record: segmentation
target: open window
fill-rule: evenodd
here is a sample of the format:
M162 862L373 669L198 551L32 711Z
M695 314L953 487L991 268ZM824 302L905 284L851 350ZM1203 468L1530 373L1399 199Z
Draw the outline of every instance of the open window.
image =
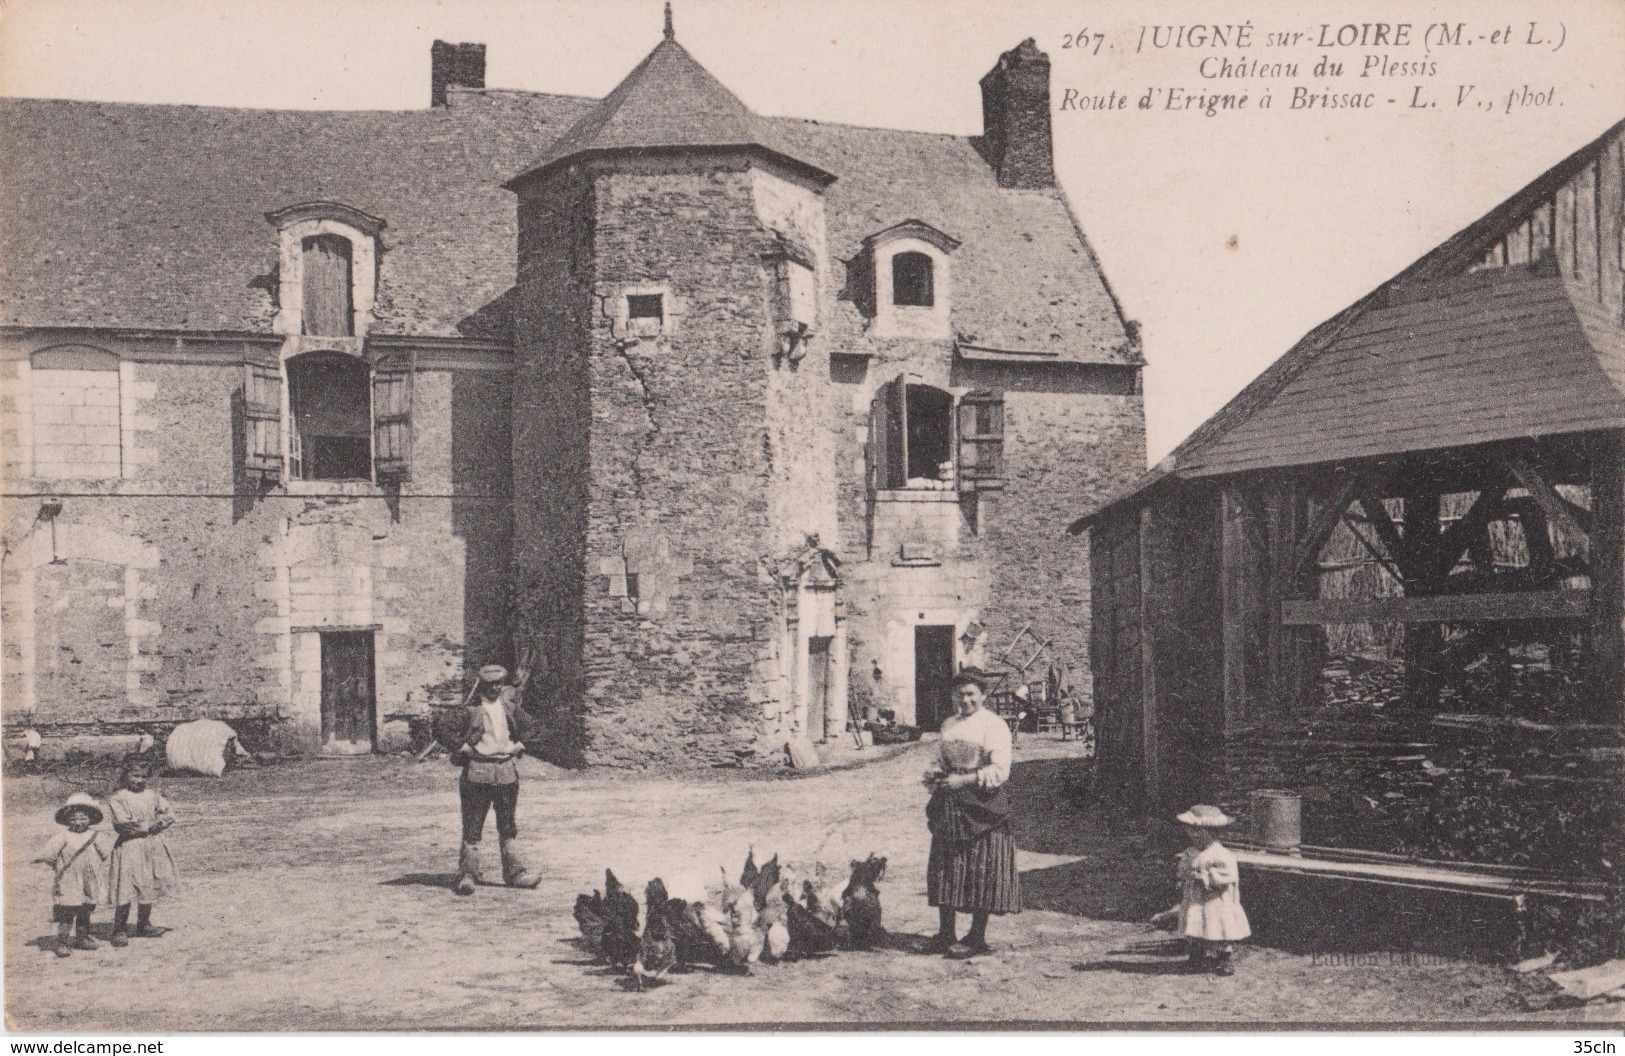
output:
M372 431L368 368L361 360L341 354L316 352L295 357L286 363L289 392L289 472L292 479L317 480L371 479L371 449Z
M328 481L360 480L396 485L410 478L412 443L412 392L415 364L410 352L370 361L336 352L312 352L289 358L285 363L249 362L244 365L242 459L243 469L266 485L286 480Z
M1001 394L990 391L972 392L956 402L952 394L904 374L879 388L871 406L870 441L871 489L890 490L909 488L974 490L1003 480L1003 403Z

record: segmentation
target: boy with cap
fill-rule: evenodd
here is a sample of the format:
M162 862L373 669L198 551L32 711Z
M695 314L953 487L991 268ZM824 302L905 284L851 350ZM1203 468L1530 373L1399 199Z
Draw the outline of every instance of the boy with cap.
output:
M541 879L524 864L512 842L517 838L516 807L519 788L517 761L532 738L530 718L518 707L516 687L509 685L507 669L494 664L481 667L474 699L454 716L456 727L442 736L445 743L457 745L451 759L463 769L459 782L462 825L462 838L455 889L459 895L471 895L480 879L479 848L487 815L495 810L504 883L512 887L535 888Z

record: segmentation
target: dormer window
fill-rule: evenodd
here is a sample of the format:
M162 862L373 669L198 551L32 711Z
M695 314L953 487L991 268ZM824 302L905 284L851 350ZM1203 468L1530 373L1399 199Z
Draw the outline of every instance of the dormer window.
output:
M897 306L933 307L934 303L933 274L934 267L931 257L921 252L910 251L896 254L892 259L893 292L892 303Z
M920 220L907 220L868 237L854 268L855 299L871 318L870 332L878 338L952 339L950 292L950 255L959 247L959 241Z
M277 229L279 241L278 313L272 325L276 333L298 340L288 350L289 356L317 349L341 350L357 354L370 326L377 285L377 242L385 221L347 205L327 200L297 204L265 215Z

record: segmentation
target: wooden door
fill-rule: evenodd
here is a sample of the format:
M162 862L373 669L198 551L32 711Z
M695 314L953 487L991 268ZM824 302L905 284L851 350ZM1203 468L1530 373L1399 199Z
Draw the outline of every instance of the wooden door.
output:
M375 711L374 662L373 632L364 631L320 633L322 689L321 710L323 746L326 751L342 754L357 754L371 752L374 746Z
M925 730L934 731L939 729L942 722L953 710L950 697L954 665L955 628L950 625L924 625L915 628L915 724Z
M830 678L831 636L808 638L808 679L806 721L806 734L811 741L820 742L825 741L828 710L828 695Z

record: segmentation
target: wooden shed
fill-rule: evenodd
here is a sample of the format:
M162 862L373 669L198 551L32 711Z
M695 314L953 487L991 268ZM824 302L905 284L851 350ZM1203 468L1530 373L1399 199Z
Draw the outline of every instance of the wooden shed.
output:
M1553 802L1595 801L1578 825L1617 824L1621 739L1625 596L1625 122L1621 122L1382 286L1313 330L1129 490L1071 525L1091 536L1094 691L1099 729L1098 774L1103 791L1160 813L1205 798L1244 806L1248 792L1280 783L1304 794L1308 841L1458 860L1517 857L1515 830ZM1337 656L1327 649L1350 626L1392 628L1394 648ZM1443 830L1462 829L1486 791L1514 820L1452 845ZM1525 859L1537 867L1563 856L1536 843ZM1363 561L1373 571L1356 590L1344 570Z

